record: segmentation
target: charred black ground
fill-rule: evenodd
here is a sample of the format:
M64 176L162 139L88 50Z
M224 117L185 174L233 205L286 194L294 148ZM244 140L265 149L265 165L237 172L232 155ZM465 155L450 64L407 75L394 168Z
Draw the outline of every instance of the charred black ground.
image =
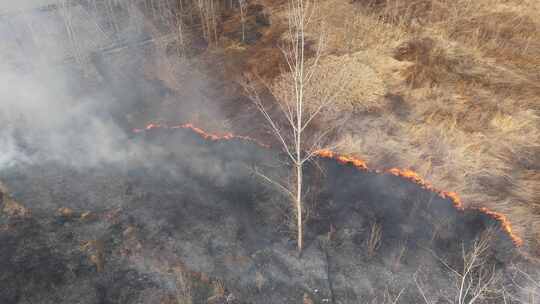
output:
M452 202L397 176L359 170L330 159L318 159L307 168L309 220L306 224L308 242L302 257L297 257L288 219L292 217L287 198L253 173L257 170L275 178L286 178L288 171L279 153L245 140L205 140L189 129L154 129L129 138L145 147L143 155L134 155L121 164L116 163L96 168L75 168L52 162L33 165L19 165L3 172L0 178L10 191L2 195L0 219L0 303L301 303L307 297L316 303L362 303L401 293L400 303L418 303L421 299L412 277L416 274L422 278L430 290L445 290L451 296L455 284L442 260L459 270L462 251L491 226L495 231L486 263L500 270L506 280L505 267L517 257L510 237L498 229L499 223L484 213L472 210L460 211L452 207ZM366 248L374 225L380 227L381 239L375 251L371 254Z

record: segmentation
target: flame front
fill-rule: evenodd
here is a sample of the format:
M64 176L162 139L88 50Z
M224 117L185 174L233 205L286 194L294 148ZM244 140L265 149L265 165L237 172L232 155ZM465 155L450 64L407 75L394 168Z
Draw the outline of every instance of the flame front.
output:
M432 184L426 181L414 171L407 169L391 168L387 173L406 179L418 185L424 189L434 192L442 198L449 199L452 203L453 207L460 211L464 211L465 208L457 193L439 190L433 187ZM212 141L238 139L254 142L263 147L270 148L269 145L263 144L247 136L240 136L227 133L224 135L219 135L208 133L190 123L171 126L164 125L157 123L149 123L142 129L133 129L133 132L138 133L145 131L156 129L189 129L203 138ZM345 165L351 165L359 170L365 171L369 170L366 162L358 158L342 155L330 150L323 149L315 151L314 155L321 158L330 159L334 160L340 164ZM502 229L511 239L515 246L520 246L524 243L521 238L513 233L511 223L505 215L490 210L484 207L476 209L500 223ZM378 170L372 170L373 172L380 173Z
M509 220L504 214L492 211L484 207L479 207L478 210L487 215L493 219L499 222L503 230L504 231L510 236L515 246L521 246L523 243L523 239L513 233L512 227L510 222Z
M196 127L190 123L174 125L171 126L163 124L155 123L149 123L142 129L136 128L132 130L135 133L140 133L145 131L149 131L155 129L188 129L192 131L197 134L204 139L213 141L238 139L247 141L254 142L263 147L269 148L270 146L263 144L259 142L254 139L247 136L243 136L235 135L229 132L228 132L223 135L218 135L206 132L200 128Z
M417 184L423 188L431 191L437 193L441 197L450 199L457 210L464 211L465 209L463 204L457 193L453 192L442 191L434 188L430 183L426 181L422 178L415 172L407 169L403 170L397 168L393 168L388 171L389 173L409 180ZM483 207L477 209L483 213L500 223L502 230L509 235L513 242L516 246L520 246L523 244L523 240L518 236L513 233L512 227L510 222L507 217L503 214L495 212Z
M368 168L366 162L360 159L352 157L340 155L330 150L326 150L322 149L315 152L315 155L322 158L335 159L338 163L346 165L347 164L353 165L355 167L362 170L368 170Z
M462 202L457 193L453 192L442 191L434 188L431 183L425 181L422 177L412 170L406 169L393 168L387 171L389 172L387 173L407 179L422 187L422 188L436 193L442 198L447 198L451 200L454 207L458 210L463 211L464 207Z

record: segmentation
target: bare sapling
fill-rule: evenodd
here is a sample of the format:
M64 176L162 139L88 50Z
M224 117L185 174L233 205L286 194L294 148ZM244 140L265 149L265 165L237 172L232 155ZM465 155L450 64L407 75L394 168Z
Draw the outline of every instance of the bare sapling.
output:
M201 23L204 38L205 38L210 46L216 43L218 39L217 34L217 28L218 26L217 21L217 17L218 11L214 2L214 0L197 0L197 8L199 12L199 16Z
M474 304L486 299L489 295L500 296L500 292L496 289L500 279L500 272L496 269L495 265L489 262L489 255L493 231L489 229L478 237L468 249L462 244L462 252L461 259L462 263L461 267L452 266L443 259L439 257L432 252L437 260L441 262L448 271L450 278L454 283L454 289L448 294L441 295L447 299L449 303L462 304ZM417 288L426 304L430 304L434 303L428 296L425 287L416 274L414 278Z
M84 51L82 47L81 42L78 38L78 33L76 33L74 26L74 18L72 10L72 5L69 1L65 0L60 0L59 5L59 11L63 21L69 43L71 47L71 55L74 59L76 63L80 65L81 68L85 69L85 58Z
M524 266L513 264L510 267L511 273L511 283L508 291L506 286L502 285L504 299L505 303L534 304L539 303L540 295L540 275L533 269L524 270Z
M239 4L240 15L241 19L242 35L242 42L245 42L245 17L247 5L247 0L238 0Z
M331 105L345 86L346 79L340 79L337 85L332 90L320 91L321 84L314 81L316 74L322 72L319 68L319 63L325 44L324 26L320 26L318 33L314 39L316 41L314 54L308 58L308 45L307 28L314 19L315 7L312 2L305 0L290 0L288 8L288 27L287 38L281 48L286 65L285 70L274 84L265 86L270 92L277 105L278 113L271 112L253 86L251 81L243 85L247 93L267 122L269 127L285 153L293 170L291 182L287 183L276 181L261 173L257 172L263 179L283 190L293 203L296 217L296 224L297 248L300 254L304 245L303 241L304 209L304 197L305 193L303 171L304 165L311 160L322 148L328 148L326 144L328 135L334 128L328 126L324 131L316 130L313 125L315 119ZM280 116L285 123L278 123L278 116ZM266 83L260 77L259 82ZM339 74L344 74L345 67Z

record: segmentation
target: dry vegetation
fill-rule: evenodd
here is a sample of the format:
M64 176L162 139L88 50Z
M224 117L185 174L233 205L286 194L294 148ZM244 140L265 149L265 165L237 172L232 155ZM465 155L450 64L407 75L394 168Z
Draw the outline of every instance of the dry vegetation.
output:
M492 231L486 231L483 235L474 241L470 248L466 248L462 245L461 265L457 268L451 267L447 262L440 258L436 257L447 269L450 280L453 286L448 290L444 291L442 295L438 295L439 298L444 298L448 303L465 304L472 304L484 300L495 299L501 297L501 295L497 288L500 284L500 278L502 274L495 265L491 265L488 261L488 257L490 249L490 240L492 236ZM426 292L426 286L419 277L420 269L414 276L414 281L418 290L426 304L437 303L432 298L436 292Z
M318 9L305 35L313 41L324 31L327 37L314 82L318 85L308 100L312 102L338 88L341 93L318 125L331 124L347 116L348 123L335 141L341 152L365 159L371 167L379 169L410 168L440 189L457 192L467 206L484 206L507 215L517 233L526 240L525 248L536 255L540 254L540 6L537 0L454 0L318 0ZM282 54L277 46L286 39L286 1L255 0L251 1L183 1L178 13L170 17L180 57L184 56L184 45L195 43L195 36L204 36L210 43L210 55L203 55L203 61L212 55L223 56L223 76L229 80L242 78L246 74L261 76L278 88L280 80L287 81L287 75L283 74ZM167 5L149 9L160 16L170 9ZM178 80L173 77L161 77L173 88ZM159 69L165 71L171 62L163 62ZM209 120L193 118L195 123ZM242 120L233 116L232 121Z
M508 215L516 232L527 240L525 248L536 254L540 254L540 112L540 16L537 2L531 1L410 0L406 1L391 0L379 1L360 0L350 3L346 1L329 0L321 2L318 17L324 20L324 31L329 33L327 58L335 63L340 61L350 69L357 69L361 66L370 73L359 78L366 90L374 89L378 92L365 92L362 97L353 90L338 103L335 110L354 114L338 141L341 152L356 155L367 160L371 167L382 169L396 167L413 169L440 189L457 192L467 206L483 206ZM322 28L311 28L312 35ZM368 97L379 94L378 101ZM359 62L350 62L351 55Z
M342 153L355 155L366 160L375 169L410 168L440 189L457 192L467 206L482 206L506 214L513 224L514 230L526 240L525 248L536 255L540 254L540 15L539 1L498 0L488 1L455 0L325 0L317 2L318 7L305 37L313 42L323 31L326 35L324 52L320 58L312 95L305 98L311 103L333 91L341 91L332 108L328 108L317 125L334 125L347 117L348 122L333 143ZM244 2L185 1L180 13L173 16L177 46L189 45L197 35L207 38L210 48L201 63L215 55L223 60L223 76L229 80L242 79L246 75L262 77L275 88L286 85L288 78L279 46L286 42L286 1L256 0ZM230 120L238 122L248 109ZM202 23L201 33L191 29ZM162 70L170 66L170 62L164 62ZM194 123L207 120L194 117ZM241 122L237 129L245 132Z

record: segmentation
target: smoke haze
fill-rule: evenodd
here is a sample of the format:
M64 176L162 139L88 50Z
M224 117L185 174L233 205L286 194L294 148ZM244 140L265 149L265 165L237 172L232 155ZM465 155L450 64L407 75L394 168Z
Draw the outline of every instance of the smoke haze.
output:
M171 90L161 80L150 80L146 78L145 64L167 60L162 48L151 40L162 33L145 28L144 14L138 10L135 2L125 1L115 2L115 16L108 19L100 11L107 7L96 6L97 10L72 3L68 6L61 3L55 9L43 10L39 8L52 3L27 1L15 4L1 4L0 11L8 13L0 18L0 104L0 169L19 163L28 163L52 160L75 166L94 166L103 162L116 162L141 152L141 147L128 140L131 135L130 128L143 125L149 120L159 119L164 111L157 110L164 99L168 98L168 118L182 120L182 109L194 107L184 104L201 97L196 94L205 88L205 82L198 77L187 77L189 85L181 104L175 99Z
M107 102L98 100L91 96L82 96L78 97L70 94L69 84L65 76L56 71L51 70L35 75L23 75L13 71L3 70L0 76L0 92L2 100L0 108L0 116L4 126L0 134L1 148L1 167L19 161L33 161L49 159L67 162L73 164L86 164L91 165L101 161L115 161L123 157L132 148L118 145L124 145L125 134L114 122L107 110Z

